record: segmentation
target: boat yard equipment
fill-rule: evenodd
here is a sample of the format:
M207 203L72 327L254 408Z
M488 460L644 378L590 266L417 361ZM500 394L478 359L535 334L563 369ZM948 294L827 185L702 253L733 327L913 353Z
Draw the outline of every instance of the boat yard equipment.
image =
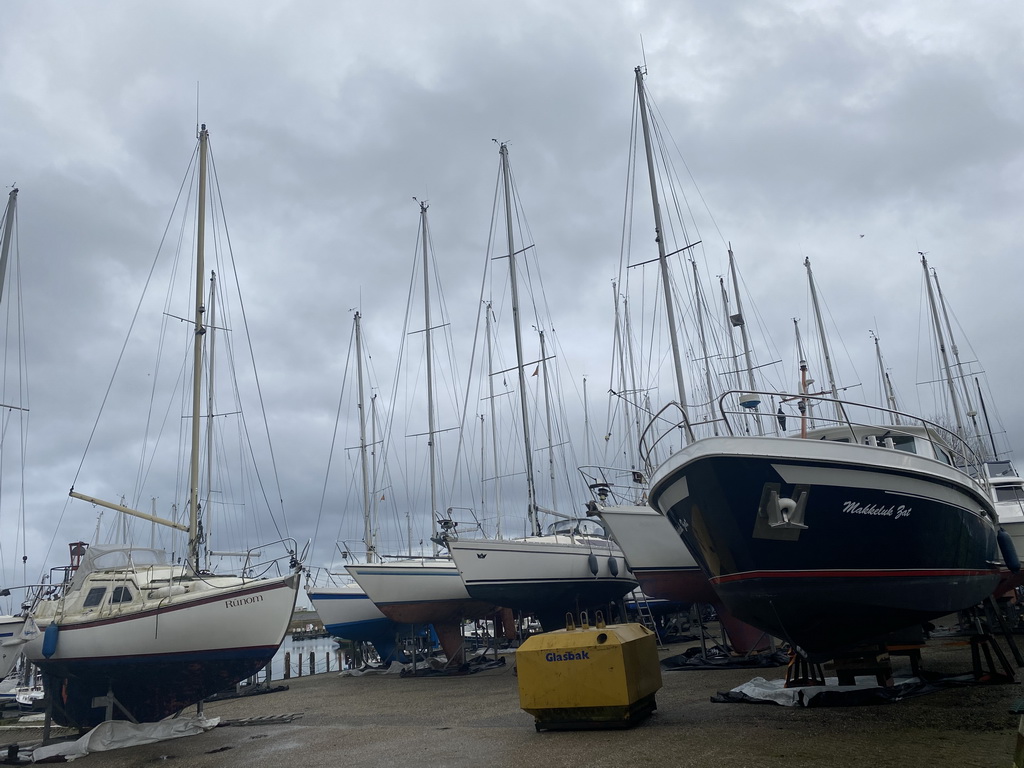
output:
M536 729L629 727L642 721L656 709L655 694L663 686L655 634L639 623L606 625L598 612L594 626L590 626L584 613L579 627L569 618L566 629L531 636L517 649L516 658L521 708L534 716Z

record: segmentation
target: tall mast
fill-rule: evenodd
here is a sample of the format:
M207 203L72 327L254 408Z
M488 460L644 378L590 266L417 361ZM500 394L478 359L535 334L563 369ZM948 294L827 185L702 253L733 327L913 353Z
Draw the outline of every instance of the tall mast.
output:
M498 477L498 443L496 419L494 417L494 408L495 398L493 376L488 376L488 390L490 409L491 439L493 471L495 479L494 484L494 499L496 522L496 537L500 540L502 535L501 526L501 483ZM485 309L485 326L488 366L488 370L493 371L493 367L492 308L491 303L487 302Z
M803 349L801 336L799 328L799 318L793 318L800 373L800 381L799 390L802 395L808 395L810 385L814 383L814 379L808 379L808 365L806 356ZM806 438L806 423L809 418L813 423L815 405L815 401L805 398L800 401L801 405L800 409L802 424L801 436Z
M933 268L931 274L934 280L939 303L954 360L957 371L957 378L960 382L964 395L964 403L967 409L967 415L972 423L975 436L980 439L981 435L977 419L977 413L973 407L969 384L966 379L955 338L937 273Z
M989 420L987 410L981 388L979 379L975 376L975 384L977 389L980 407L984 421L985 421L987 434L991 445L992 455L992 459L998 459L998 452L994 438L992 427Z
M629 300L625 294L621 294L621 312L620 308L620 295L617 284L612 282L615 311L615 348L618 352L618 364L620 371L620 395L625 433L630 436L629 450L632 457L630 467L635 466L636 459L639 455L639 446L643 428L639 401L640 393L637 379L629 311Z
M730 357L733 375L735 376L735 388L739 390L742 386L739 368L739 359L734 336L731 331L731 327L737 323L732 318L736 318L742 323L742 319L741 314L731 315L729 311L729 300L723 276L719 276L720 291L722 299L722 306L725 313L726 328L729 329L728 334L730 349Z
M539 336L543 382L546 424L548 440L548 461L549 477L551 484L551 509L557 509L554 451L552 440L552 428L551 403L548 373L544 331L540 331Z
M694 281L694 285L697 313L699 334L701 349L704 360L704 365L709 411L712 407L712 403L715 395L712 380L710 366L710 360L708 352L704 325L703 308L703 301L700 287L699 276L696 261L691 259ZM719 432L717 420L710 413L709 418L713 426L713 432L717 436Z
M675 315L664 237L653 155L642 67L636 66L635 73L639 106L641 117L649 179L655 223L655 239L657 244L667 323L672 351L674 370L680 407L683 413L687 440L692 441L694 437L687 413L688 409Z
M842 406L838 401L838 392L833 371L826 330L822 318L815 284L809 258L805 257L804 265L807 271L809 287L815 319L828 378L829 388L832 397L835 401L837 419L841 421L845 420L845 412Z
M364 541L366 548L366 562L371 563L374 559L374 551L371 516L369 471L368 470L366 428L366 418L361 325L361 315L357 310L354 314L354 329L357 372L357 407L359 418L360 440L360 464L362 479L364 530Z
M943 371L946 379L958 434L963 434L963 421L961 417L959 401L953 380L951 368L946 348L944 336L938 314L927 261L925 255L921 253L921 261L925 274L928 299L938 348L942 359Z
M206 493L204 503L204 507L206 511L205 538L209 542L212 532L212 523L210 511L210 498L213 486L213 456L214 378L216 323L215 301L216 293L216 274L211 271L209 299L210 316L210 330L208 348L208 370L206 440L206 456L207 460L206 475ZM209 547L206 547L206 564L208 570L210 566Z
M899 413L895 413L898 409L895 393L888 373L885 369L880 348L880 339L873 331L869 331L874 342L876 353L876 359L887 406L894 412L891 416L893 425L901 425Z
M582 381L584 416L584 429L585 441L584 445L585 453L585 463L590 466L591 460L590 452L591 444L591 439L589 417L589 410L587 392L587 379L584 374Z
M377 555L376 545L377 535L379 528L379 503L381 498L378 494L378 485L382 478L379 468L377 448L378 444L377 433L378 420L377 409L377 393L372 393L370 397L370 412L369 416L370 430L369 442L370 466L369 472L370 484L366 492L369 496L369 503L365 512L370 520L370 539L367 554L372 554L375 560ZM411 548L411 531L408 541ZM364 505L366 497L364 494Z
M204 324L204 293L205 255L204 251L208 146L208 133L206 125L202 124L199 137L200 144L197 235L194 328L192 413L189 515L189 560L199 570L199 555L201 543L199 539L199 511L198 507L199 489L199 476L201 392L201 380L203 349L202 338L206 331Z
M5 215L2 244L0 244L0 296L2 296L6 277L9 258L9 254L16 209L17 197L19 190L15 187L9 194L9 199Z
M433 551L435 556L439 553L437 524L436 461L434 442L435 431L433 358L430 292L430 281L427 214L428 203L420 201L424 306L426 374L428 429L428 448L432 534Z
M751 392L757 391L754 376L751 350L742 309L741 294L739 289L738 278L733 251L729 242L728 247L728 256L730 273L736 304L736 314L730 317L731 324L740 328L749 387ZM763 435L763 429L760 417L759 409L754 407L754 419L757 429L758 435Z
M525 456L525 467L527 486L528 517L534 535L540 535L541 531L538 516L529 425L528 409L518 294L512 211L511 186L507 145L501 142L500 151L504 187L507 241L509 257L510 283L520 399Z

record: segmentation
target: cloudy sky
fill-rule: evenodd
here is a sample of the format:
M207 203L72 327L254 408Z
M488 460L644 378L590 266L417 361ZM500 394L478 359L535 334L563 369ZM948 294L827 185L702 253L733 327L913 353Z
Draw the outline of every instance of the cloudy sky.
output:
M138 410L124 393L103 409L118 427L97 432L89 449L102 458L83 460L111 375L194 149L197 118L208 125L276 459L276 477L289 535L301 541L318 534L313 560L326 562L336 536L359 537L320 513L350 506L351 436L334 431L354 311L360 310L382 395L392 388L418 239L418 200L429 200L431 239L455 353L466 375L488 249L500 140L508 143L518 193L528 224L566 387L579 410L581 380L587 376L589 419L605 419L611 355L613 281L619 274L636 66L645 63L659 121L702 210L700 270L712 278L726 273L726 244L732 243L757 322L775 344L763 359L794 368L793 318L811 335L804 259L808 257L831 324L838 368L872 402L879 398L870 330L876 332L906 410L917 410L920 385L932 378L921 349L928 341L919 250L937 270L958 331L961 357L985 374L989 409L1007 448L1024 448L1024 407L1014 385L1024 372L1019 352L1024 136L1022 16L1017 2L731 2L268 2L14 2L5 3L0 43L0 183L19 187L17 250L30 400L23 515L6 497L20 481L3 481L3 558L7 574L27 547L29 579L64 561L66 541L95 538L96 509L66 497L71 485L86 493L133 497L139 460L127 459L142 432L124 415ZM635 219L631 263L656 257L650 218ZM118 375L138 376L131 393L148 393L150 371L139 365ZM405 467L391 470L395 484L423 482ZM325 481L332 441L336 442L332 484ZM146 489L139 504L175 493ZM101 537L112 536L113 513L104 516ZM650 205L637 186L636 216ZM5 474L14 456L4 437Z

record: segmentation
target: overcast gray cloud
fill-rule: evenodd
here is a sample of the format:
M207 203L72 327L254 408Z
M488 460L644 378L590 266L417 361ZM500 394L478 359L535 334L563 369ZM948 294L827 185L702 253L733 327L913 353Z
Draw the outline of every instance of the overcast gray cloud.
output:
M795 383L792 317L810 334L803 259L808 256L837 331L842 365L873 403L878 397L869 329L876 331L908 409L935 407L916 393L927 378L919 251L927 251L963 331L962 354L981 361L1009 446L1024 447L1024 407L1018 398L1020 313L1024 109L1018 4L754 2L509 2L307 2L10 2L0 35L0 182L20 186L19 235L32 407L26 481L29 561L36 574L64 559L63 542L92 536L95 512L80 502L65 504L118 352L193 148L197 114L208 125L261 378L290 533L304 541L316 528L354 308L360 308L382 391L391 387L417 240L416 196L430 201L432 240L464 378L485 260L500 141L507 141L556 330L564 385L579 422L580 379L589 377L590 419L604 419L611 350L611 280L617 276L635 66L647 61L650 93L706 204L701 271L709 277L725 274L726 242L732 241L749 294L790 385ZM81 484L131 494L136 463L130 415L146 407L125 401ZM328 488L331 509L351 506L353 459L346 454ZM340 525L322 520L316 560L326 559ZM640 217L634 233L636 261L656 255ZM391 470L395 487L425 482L411 463ZM386 537L397 547L403 523L388 522ZM417 448L403 437L395 457ZM20 550L7 542L5 567ZM425 535L421 508L414 539Z

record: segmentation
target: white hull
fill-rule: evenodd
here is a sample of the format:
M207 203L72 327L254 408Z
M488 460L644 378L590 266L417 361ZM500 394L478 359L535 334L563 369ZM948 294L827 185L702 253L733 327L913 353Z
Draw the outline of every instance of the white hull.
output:
M271 580L250 581L204 590L192 595L153 601L135 608L102 610L91 616L61 616L60 601L43 603L33 617L40 632L25 644L25 656L36 664L50 666L58 664L70 668L79 663L115 658L121 661L184 653L239 652L279 646L290 622L297 592L298 577L294 575ZM60 627L55 652L48 657L43 654L44 631L53 622Z
M537 614L543 624L564 623L565 613L614 602L639 585L630 572L623 553L612 541L600 538L563 535L549 535L510 540L452 540L448 546L471 596L510 608Z
M61 598L40 603L33 614L34 626L26 626L25 657L40 668L50 689L62 691L62 701L54 715L59 723L86 728L103 720L104 709L92 707L93 698L111 692L136 720L155 722L255 674L271 660L289 627L299 585L299 574L260 580L213 576L199 577L185 575L181 566L158 565L134 570L99 570L88 574ZM93 607L85 604L102 589L102 595Z
M597 506L597 513L618 544L647 597L686 602L716 602L717 598L707 579L667 518L649 506L641 505Z
M306 593L327 631L344 638L344 634L339 634L334 630L343 631L349 627L363 626L375 622L384 622L388 620L357 583L318 588L308 587Z
M23 651L23 644L19 640L26 621L23 616L0 616L0 679L6 678L14 668Z
M457 622L469 618L480 618L493 610L493 606L472 599L453 561L445 559L427 559L409 561L350 565L345 568L385 616L399 622L416 624Z
M392 563L378 563L346 566L346 570L356 580L385 616L396 622L417 625L432 624L450 665L461 666L464 662L464 640L461 627L464 620L481 618L495 611L495 605L471 598L457 569L450 559L424 559Z

